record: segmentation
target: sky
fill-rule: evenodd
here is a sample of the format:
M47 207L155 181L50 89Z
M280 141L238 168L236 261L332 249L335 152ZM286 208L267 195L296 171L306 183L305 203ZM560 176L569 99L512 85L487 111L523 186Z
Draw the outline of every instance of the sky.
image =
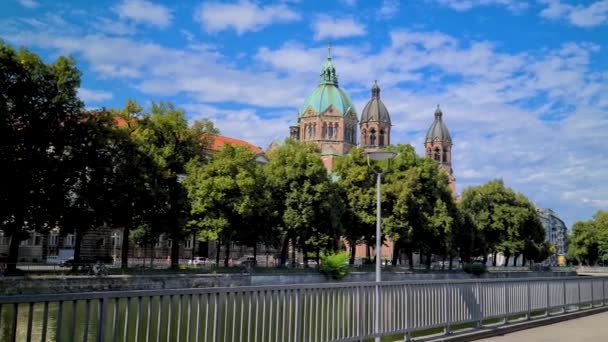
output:
M289 126L297 121L297 110L316 86L329 40L341 87L349 94L359 113L370 98L370 88L376 79L392 120L391 143L410 143L422 156L425 133L433 121L435 108L440 104L453 140L453 166L458 191L500 177L506 185L530 198L537 206L551 208L570 226L577 220L588 220L598 209L608 210L608 0L417 0L253 1L163 1L159 0L85 1L1 0L0 5L0 38L16 47L24 46L51 62L60 55L72 55L83 74L79 95L88 108L121 107L129 97L147 106L153 101L170 101L185 110L190 120L205 118L213 120L223 135L243 139L266 149L272 140L288 137Z

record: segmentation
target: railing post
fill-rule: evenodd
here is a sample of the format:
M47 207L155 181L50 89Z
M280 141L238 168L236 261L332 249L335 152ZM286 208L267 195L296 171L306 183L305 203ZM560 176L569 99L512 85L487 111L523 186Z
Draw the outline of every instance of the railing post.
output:
M528 320L532 319L531 318L532 307L531 302L531 283L528 279L526 282L527 292L527 310L525 315L525 319Z
M505 306L505 311L504 324L506 324L508 323L509 311L509 295L508 297L509 292L507 286L507 282L504 282L503 286L504 290Z
M602 279L602 306L605 306L606 304L605 286L605 279Z
M566 313L567 311L567 294L566 285L566 281L563 281L563 312Z
M476 282L476 291L478 302L479 308L477 311L478 316L475 325L476 328L480 328L482 327L483 315L483 297L481 291L481 287L479 282Z
M302 315L300 312L302 306L303 308L303 305L301 305L301 294L302 290L297 288L297 292L295 300L295 321L294 319L295 325L294 329L295 333L295 342L299 342L300 341L301 329Z
M448 335L451 334L450 328L451 318L451 297L449 294L449 290L448 288L449 284L445 284L444 289L444 298L446 305L446 323L444 329L444 334Z
M580 280L577 280L578 294L578 310L579 310L583 309L580 307L582 307L581 302L581 295L580 284Z
M98 310L98 315L97 336L97 342L101 342L105 341L105 319L107 304L107 298L105 297L100 300Z
M550 284L549 280L547 280L546 293L546 304L547 302L546 311L546 316L550 316Z

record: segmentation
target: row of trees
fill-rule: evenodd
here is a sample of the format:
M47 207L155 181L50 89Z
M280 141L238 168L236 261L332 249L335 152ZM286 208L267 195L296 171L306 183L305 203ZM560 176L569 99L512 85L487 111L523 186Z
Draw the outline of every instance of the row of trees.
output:
M593 219L585 221L579 221L574 224L572 228L572 234L569 240L570 244L568 249L569 259L575 261L580 264L589 265L595 265L601 263L605 265L608 260L608 211L604 211L600 210L593 215Z
M193 235L204 241L216 240L226 246L226 264L232 242L256 248L261 243L278 248L284 263L290 243L310 258L348 246L354 262L354 249L358 244L375 245L375 168L387 169L386 162L369 165L362 149L356 148L337 160L334 174L328 176L316 145L289 140L268 154L268 165L257 164L258 156L248 148L228 145L213 155L208 154L210 140L218 131L207 119L189 124L184 112L168 103L152 103L148 112L131 100L121 109L86 111L77 95L81 79L74 60L61 57L49 65L27 50L16 51L0 41L0 161L6 175L0 179L0 227L11 240L9 251L9 267L15 268L19 244L32 230L44 234L59 227L62 234L76 233L75 260L79 261L81 239L85 232L102 227L123 227L122 266L127 267L130 243L151 247L163 233L172 240L171 263L177 267L180 241ZM417 156L411 145L388 146L399 154L391 163L382 185L384 239L390 238L395 245L394 264L400 255L412 256L415 252L425 255L429 266L432 253L450 260L458 256L465 260L498 252L511 256L522 254L529 259L542 260L544 232L531 203L523 196L506 187L499 180L464 190L461 203L456 204L447 185L448 179L433 160Z

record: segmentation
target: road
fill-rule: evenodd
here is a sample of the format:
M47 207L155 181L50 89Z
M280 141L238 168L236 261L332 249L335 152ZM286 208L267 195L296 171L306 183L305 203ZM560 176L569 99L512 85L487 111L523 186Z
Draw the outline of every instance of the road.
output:
M492 338L479 340L486 342L523 342L527 341L542 342L570 342L575 341L596 342L603 342L608 341L608 312L602 313L536 328L529 329Z

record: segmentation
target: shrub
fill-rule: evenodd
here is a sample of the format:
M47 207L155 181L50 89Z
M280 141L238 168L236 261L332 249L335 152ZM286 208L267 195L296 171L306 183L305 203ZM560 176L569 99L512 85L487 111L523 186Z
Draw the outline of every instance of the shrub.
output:
M333 279L337 280L341 279L347 275L349 270L348 266L349 254L346 252L339 253L323 256L321 265L319 269L321 273Z
M478 276L483 274L486 273L487 269L486 265L482 263L476 262L472 262L474 263L467 263L463 265L463 268L464 272L472 274Z

